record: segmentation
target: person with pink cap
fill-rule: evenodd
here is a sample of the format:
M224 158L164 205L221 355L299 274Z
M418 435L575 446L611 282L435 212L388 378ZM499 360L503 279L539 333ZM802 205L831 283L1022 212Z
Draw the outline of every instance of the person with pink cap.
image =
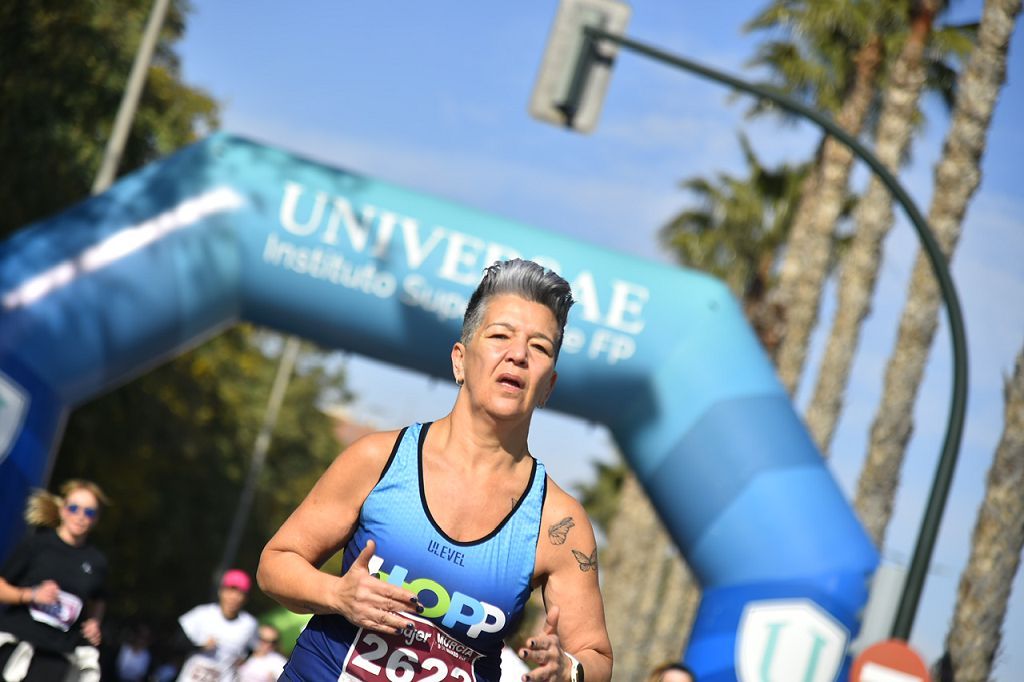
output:
M180 627L188 639L198 650L187 659L178 678L178 682L210 682L214 680L221 682L233 682L237 677L237 667L256 643L258 623L255 617L243 610L251 585L251 579L243 570L231 569L224 573L220 582L217 602L199 605L190 610L179 618Z

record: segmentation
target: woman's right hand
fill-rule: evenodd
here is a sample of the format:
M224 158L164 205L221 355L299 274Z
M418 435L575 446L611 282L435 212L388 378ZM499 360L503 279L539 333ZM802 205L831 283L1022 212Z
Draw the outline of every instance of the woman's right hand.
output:
M348 621L356 626L383 633L400 633L412 623L400 613L406 611L422 612L423 608L413 593L382 580L369 572L369 563L374 555L376 544L370 539L363 550L338 582L338 610Z
M33 588L32 593L32 603L43 605L49 605L57 603L59 597L60 589L58 583L52 580L45 580Z

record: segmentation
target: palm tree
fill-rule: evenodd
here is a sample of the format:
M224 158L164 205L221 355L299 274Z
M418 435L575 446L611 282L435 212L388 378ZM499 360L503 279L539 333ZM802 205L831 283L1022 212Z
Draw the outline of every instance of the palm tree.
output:
M938 287L927 259L920 252L914 265L909 292L900 323L896 346L887 366L882 399L872 426L868 455L858 483L855 508L877 546L882 546L886 529L890 519L904 453L913 427L913 406L936 328L940 300ZM980 182L980 160L985 148L988 128L1000 89L1006 78L1006 56L1016 17L1021 8L1021 0L986 0L978 32L978 39L968 65L959 78L952 121L935 174L935 185L929 213L929 222L947 259L951 256L960 234L962 220L969 201Z
M653 661L676 659L683 649L699 603L700 590L658 518L654 509L639 482L621 459L616 464L596 463L596 475L591 483L579 486L577 491L579 500L606 540L601 557L602 578L606 584L621 585L620 589L607 592L605 602L609 630L616 656L616 677L624 679L641 679ZM638 537L644 548L643 552L637 552Z
M780 316L769 301L768 294L775 282L774 272L790 231L798 198L807 174L807 166L797 167L785 164L775 168L767 168L762 164L745 136L741 135L740 140L748 174L741 178L721 172L714 182L700 176L685 180L681 186L696 196L697 206L680 213L663 227L660 234L663 244L672 251L681 264L702 270L722 279L742 303L747 315L764 346L771 352L778 345Z
M835 113L836 123L853 136L860 132L871 111L876 95L876 82L884 66L885 50L883 35L897 25L903 3L860 2L855 0L776 0L748 25L747 29L784 29L792 40L766 42L752 64L770 67L779 83L798 96L811 97L818 108ZM832 234L844 203L853 156L848 146L828 136L819 147L816 166L803 192L773 301L784 312L783 335L775 357L780 380L792 394L795 389L803 367L810 335L817 318L821 293L832 259Z
M868 313L879 267L882 241L893 223L892 199L888 189L878 177L873 174L866 193L860 200L854 217L855 227L849 252L843 260L837 298L837 310L806 417L808 427L821 452L827 455L836 424L838 420L861 325ZM929 85L947 95L950 69L941 58L952 52L964 57L973 44L968 27L945 27L933 32L933 22L941 7L941 0L923 0L913 5L909 34L889 72L881 110L875 133L875 155L894 174L907 152L918 118L917 103L925 86ZM929 72L941 76L929 79Z
M945 651L935 676L936 680L987 680L1001 640L1001 630L1014 577L1019 567L1024 539L1024 442L1024 347L1017 356L1014 374L1004 382L1005 403L1004 430L988 475L986 490L973 533L969 560L960 580L953 622L946 638Z
M744 136L739 137L748 173L742 178L723 173L712 180L695 176L681 184L696 197L696 206L682 212L663 227L660 238L682 264L709 272L723 279L741 301L763 343L770 348L776 341L773 330L778 319L766 305L766 296L774 282L774 271L793 220L793 213L806 169L787 166L765 168ZM619 479L611 469L602 469L598 476L607 479L606 485L595 484L595 489L612 488L621 480L617 510L607 530L607 548L602 558L603 580L619 587L605 595L609 633L616 655L616 679L642 679L652 663L677 657L686 642L699 600L699 588L669 537L638 480L630 471Z
M674 547L668 542L666 533L666 541L669 551L662 558L662 579L659 589L662 607L655 617L649 644L647 662L648 671L655 664L671 660L677 660L687 643L701 598L701 589L685 561Z
M637 478L630 472L624 480L620 495L619 510L609 530L607 548L602 557L602 579L606 585L615 585L617 589L605 591L604 600L609 635L615 655L615 679L642 680L654 662L678 657L685 643L696 612L700 591L668 535Z

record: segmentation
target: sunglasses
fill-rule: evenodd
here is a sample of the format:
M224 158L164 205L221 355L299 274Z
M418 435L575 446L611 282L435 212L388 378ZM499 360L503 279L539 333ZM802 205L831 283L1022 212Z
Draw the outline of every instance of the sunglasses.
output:
M70 514L77 514L80 512L85 515L89 519L95 519L98 515L98 509L94 507L87 507L72 503L67 505L66 508Z
M278 642L278 638L274 637L275 638L268 638L260 636L259 639L260 641L271 644L275 644Z

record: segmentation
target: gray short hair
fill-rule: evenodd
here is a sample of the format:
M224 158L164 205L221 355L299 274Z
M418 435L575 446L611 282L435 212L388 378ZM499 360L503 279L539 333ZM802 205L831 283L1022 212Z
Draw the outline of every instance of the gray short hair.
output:
M558 335L555 341L554 357L557 361L569 310L574 303L569 283L555 272L532 261L517 258L512 260L497 261L485 269L482 279L470 299L464 317L460 342L467 345L482 323L487 303L492 297L507 294L517 295L527 300L544 305L553 313L558 326Z

